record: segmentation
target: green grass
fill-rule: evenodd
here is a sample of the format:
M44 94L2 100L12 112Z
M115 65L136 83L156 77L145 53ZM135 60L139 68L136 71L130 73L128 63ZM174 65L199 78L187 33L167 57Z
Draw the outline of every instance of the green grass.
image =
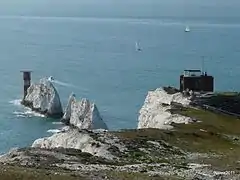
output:
M220 96L236 96L240 95L239 92L216 92L215 95Z
M108 175L109 179L114 180L180 180L180 178L176 177L162 177L158 176L152 177L148 175L141 173L134 173L128 172L130 173L124 172L108 172Z
M205 104L218 108L222 108L220 109L225 110L233 113L240 114L239 108L240 106L240 93L232 92L226 92L222 93L216 93L214 96L202 99L205 101Z
M189 109L185 109L179 112L180 114L195 118L200 121L202 122L198 123L194 123L187 125L182 125L178 127L181 127L177 129L182 130L189 130L187 129L195 130L199 130L200 128L205 129L211 132L224 134L228 134L239 135L240 137L240 119L227 115L220 114L216 114L205 110L203 110L188 108Z
M0 165L0 179L3 180L88 180L92 179L91 177L95 176L95 179L100 178L104 179L106 177L111 180L180 180L179 178L175 177L164 177L156 176L152 177L143 173L123 172L107 171L97 172L93 172L89 174L80 175L75 172L64 172L61 170L57 171L59 172L53 171L41 170L30 168L26 168L14 166L8 166Z
M77 176L73 173L67 173L63 172L55 174L56 172L44 170L39 170L35 169L18 167L14 166L6 166L0 165L0 179L3 180L85 180L86 178L79 176Z
M188 108L178 113L195 118L201 122L197 123L193 123L186 125L175 125L177 130L178 138L181 143L179 146L190 151L194 151L208 153L208 152L224 154L222 153L230 153L234 151L240 152L240 146L233 143L233 140L225 138L225 135L240 136L240 120L231 116L213 113L208 111Z
M205 163L211 164L219 170L238 170L239 165L237 161L240 159L240 147L239 143L235 143L233 139L225 137L228 135L231 137L236 137L240 138L240 119L227 115L220 114L216 114L205 110L194 109L188 108L180 112L181 114L195 118L202 122L185 125L176 125L179 134L179 138L182 143L178 145L187 150L192 152L213 153L219 155L218 157L214 158L199 158L199 161L203 161ZM206 131L204 132L200 130Z
M228 135L231 137L238 137L240 140L240 120L231 116L213 113L208 111L196 109L188 108L182 108L184 109L179 109L177 113L194 118L195 118L201 122L186 124L174 124L174 129L171 131L155 129L126 130L122 132L116 133L120 138L128 139L155 140L153 141L164 140L172 146L176 146L186 152L210 154L208 158L203 158L199 157L196 161L202 163L212 164L216 169L227 170L237 170L240 164L236 161L240 161L240 143L235 143L233 139L225 137ZM219 155L216 157L211 157L212 154Z

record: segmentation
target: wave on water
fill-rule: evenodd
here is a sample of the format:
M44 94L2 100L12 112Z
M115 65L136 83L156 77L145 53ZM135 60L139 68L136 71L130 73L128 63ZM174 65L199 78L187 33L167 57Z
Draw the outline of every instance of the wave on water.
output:
M32 116L43 117L45 117L45 115L35 112L29 109L25 111L25 114Z
M17 99L15 100L8 101L10 102L8 103L18 106L22 105L21 104L22 99Z
M14 105L15 106L20 106L24 107L19 110L13 112L13 114L17 116L18 117L26 118L29 117L45 117L44 115L33 111L29 108L22 106L21 101L23 99L17 99L9 101L9 103Z
M54 133L53 134L61 132L61 130L59 129L50 129L46 132L50 133Z
M65 123L59 122L52 122L52 124L57 125L63 125Z
M14 111L13 114L14 114L18 117L27 117L25 113L24 112Z
M71 84L67 83L56 80L51 81L56 84L68 87L75 87Z
M76 87L71 84L54 79L51 75L49 78L48 76L48 81L52 82L53 83L67 87Z
M50 129L46 132L51 133L56 133L65 132L69 130L71 128L68 126L64 126L58 129Z
M18 117L28 118L31 117L46 117L44 115L36 112L30 111L32 110L27 109L26 111L15 111L12 113Z

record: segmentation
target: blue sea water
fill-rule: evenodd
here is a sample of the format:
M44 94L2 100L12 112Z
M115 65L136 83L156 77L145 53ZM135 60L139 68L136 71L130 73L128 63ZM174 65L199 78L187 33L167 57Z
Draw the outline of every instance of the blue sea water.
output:
M0 153L6 152L12 147L21 147L30 145L36 139L50 134L47 130L59 128L61 125L54 123L59 120L47 119L34 115L19 105L19 101L22 97L22 76L20 71L27 69L33 70L33 83L45 76L52 76L64 84L56 84L64 107L70 93L74 92L79 99L85 97L96 103L104 120L111 129L136 128L138 112L144 101L147 91L166 85L178 86L179 76L183 69L194 68L201 68L201 57L205 56L205 69L215 77L215 87L216 91L240 90L238 79L240 75L240 19L239 2L235 0L226 1L222 0L198 0L194 1L188 0L152 0L148 1L140 0L104 0L100 1L94 0L54 0L50 1L44 0L24 0L20 1L14 0L2 0L0 4L0 81L1 85L0 102ZM135 48L135 42L139 42L142 51L138 52ZM191 32L185 34L184 30L186 25L190 26Z

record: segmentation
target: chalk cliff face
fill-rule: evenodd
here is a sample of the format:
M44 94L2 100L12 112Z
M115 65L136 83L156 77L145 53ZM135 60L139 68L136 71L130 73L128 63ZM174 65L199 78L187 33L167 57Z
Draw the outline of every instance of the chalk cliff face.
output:
M190 101L188 97L185 97L179 92L172 94L168 94L164 89L160 88L159 88L154 91L150 91L147 96L145 100L144 104L140 110L140 114L138 120L138 127L139 129L144 128L153 128L166 129L170 129L172 128L171 123L185 123L185 124L189 123L193 121L191 118L187 117L177 114L173 114L170 112L172 103L177 103L183 105L181 106L185 106L189 105Z
M65 148L78 149L82 151L83 152L87 152L93 155L103 157L109 159L113 159L114 157L108 150L112 145L114 142L105 132L81 131L75 128L70 128L65 131L60 132L55 134L50 137L38 139L33 142L32 147L39 148L49 149L60 148ZM96 139L98 139L103 139L100 141Z
M28 88L27 94L25 98L23 99L22 104L30 108L35 111L50 117L54 117L58 118L62 117L63 113L62 107L59 95L56 89L51 82L44 78L45 79L41 79L39 83L33 84Z
M69 98L68 104L66 108L65 113L63 117L63 121L67 124L70 124L80 129L108 129L105 123L102 119L98 110L95 104L86 99L85 98L80 101L77 101L74 94L71 94Z

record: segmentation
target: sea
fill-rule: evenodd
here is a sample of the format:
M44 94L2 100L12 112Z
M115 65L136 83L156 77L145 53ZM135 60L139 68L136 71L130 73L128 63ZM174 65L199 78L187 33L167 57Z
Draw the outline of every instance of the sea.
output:
M87 98L96 104L103 118L110 130L117 130L137 127L138 114L148 92L162 86L179 86L179 77L184 69L203 69L215 77L215 91L240 91L239 79L240 75L240 0L234 0L147 0L50 0L0 0L0 80L1 85L0 94L0 154L5 152L14 147L21 147L30 146L35 139L51 135L63 126L58 119L45 118L21 106L20 101L23 96L23 87L22 70L32 70L32 82L38 82L40 78L53 76L56 81L55 85L60 95L63 107L65 107L70 94L74 92L78 99ZM190 32L185 32L186 25L190 28ZM136 50L136 42L142 51Z

